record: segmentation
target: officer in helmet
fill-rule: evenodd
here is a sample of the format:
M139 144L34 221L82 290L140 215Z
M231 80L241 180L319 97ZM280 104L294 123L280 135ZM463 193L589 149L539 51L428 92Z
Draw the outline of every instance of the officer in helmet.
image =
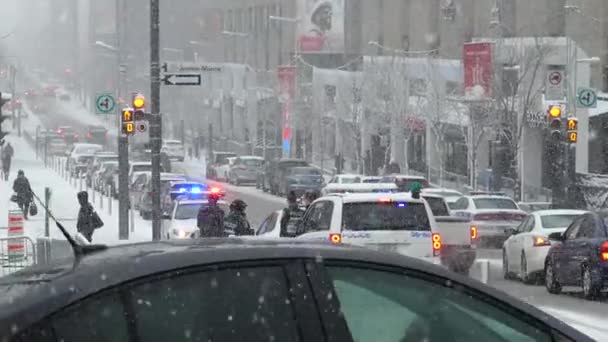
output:
M217 204L222 195L218 191L218 193L211 192L208 196L208 201L207 205L203 205L199 210L197 218L197 225L200 230L200 238L226 237L224 230L224 212Z
M243 200L237 199L231 203L230 208L230 213L226 217L224 221L225 233L229 235L243 236L244 235L254 235L254 232L251 228L249 223L247 219L245 210L247 205Z

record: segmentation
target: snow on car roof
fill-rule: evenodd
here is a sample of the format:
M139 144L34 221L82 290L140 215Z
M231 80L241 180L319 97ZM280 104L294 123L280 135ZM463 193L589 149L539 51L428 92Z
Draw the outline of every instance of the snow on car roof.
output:
M531 214L535 214L541 216L563 215L582 215L588 212L588 211L583 210L565 209L550 209L546 210L540 210L532 212Z
M406 201L416 203L424 203L422 199L413 199L410 193L348 193L346 194L337 195L335 194L326 196L329 197L336 196L341 198L344 204L345 203L370 202L371 201L380 201L384 199L388 199L391 201ZM326 198L325 196L320 199Z
M151 165L152 163L148 161L149 162L144 161L144 162L139 161L137 162L130 162L130 165L135 165L139 166L146 165Z

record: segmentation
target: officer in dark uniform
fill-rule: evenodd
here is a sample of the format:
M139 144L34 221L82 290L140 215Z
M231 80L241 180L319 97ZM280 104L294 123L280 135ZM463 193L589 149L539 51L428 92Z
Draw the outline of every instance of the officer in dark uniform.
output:
M299 207L296 196L295 192L291 191L288 195L287 199L288 207L283 209L283 216L281 220L280 229L281 229L280 234L281 237L288 236L288 233L295 233L298 225L302 219L305 211Z
M251 228L246 216L245 210L247 206L245 202L239 199L235 199L230 206L230 213L226 217L224 221L225 230L226 234L239 236L246 235L254 235L254 232Z
M197 226L200 230L200 238L226 237L224 230L224 213L217 203L221 196L219 193L212 193L208 195L208 205L201 206L197 216Z

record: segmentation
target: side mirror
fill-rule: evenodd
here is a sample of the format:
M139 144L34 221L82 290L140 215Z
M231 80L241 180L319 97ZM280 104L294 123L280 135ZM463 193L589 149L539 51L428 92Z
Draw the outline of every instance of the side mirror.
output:
M518 231L514 228L508 228L506 229L505 230L505 234L510 236L513 235L517 235L518 233Z
M565 239L563 234L559 232L554 232L556 233L552 233L548 236L549 240L560 241L564 241Z

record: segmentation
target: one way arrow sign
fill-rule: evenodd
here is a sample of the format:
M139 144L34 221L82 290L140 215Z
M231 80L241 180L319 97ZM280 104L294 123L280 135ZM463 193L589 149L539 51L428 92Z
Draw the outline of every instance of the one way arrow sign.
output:
M201 74L165 74L163 78L162 77L162 81L165 85L174 86L172 85L181 86L201 86Z

